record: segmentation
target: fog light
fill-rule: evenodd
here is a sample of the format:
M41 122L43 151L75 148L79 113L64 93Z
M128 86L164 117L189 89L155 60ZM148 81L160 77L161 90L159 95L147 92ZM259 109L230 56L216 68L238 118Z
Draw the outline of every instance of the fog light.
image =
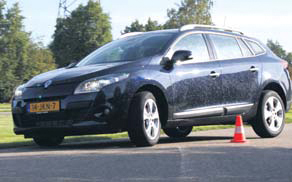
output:
M96 113L93 115L97 118L101 118L100 117L109 115L111 110L108 108L106 108L102 111L104 112Z
M93 115L96 116L94 117L98 118L104 113L97 113Z
M110 108L109 110L108 108L104 110L104 115L108 115L110 112Z

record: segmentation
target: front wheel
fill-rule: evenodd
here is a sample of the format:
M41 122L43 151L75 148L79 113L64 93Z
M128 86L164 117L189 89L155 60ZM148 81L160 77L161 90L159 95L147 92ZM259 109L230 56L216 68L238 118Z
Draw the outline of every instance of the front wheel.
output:
M172 138L182 138L187 136L192 132L192 128L194 127L191 126L179 126L175 128L167 128L163 129L163 130L167 136L171 137Z
M57 146L61 144L63 142L64 138L63 136L37 136L33 138L34 142L38 145L42 147L52 147Z
M283 102L281 98L276 92L270 90L266 90L268 91L263 92L259 105L257 114L256 121L255 121L251 123L253 128L257 135L263 138L270 138L278 136L282 131L284 127L285 123L285 109Z
M129 113L129 120L130 120L128 132L130 138L133 143L137 146L150 146L155 145L158 141L160 137L160 131L161 127L159 113L159 109L156 103L156 100L152 93L148 92L140 92L135 95L132 102Z

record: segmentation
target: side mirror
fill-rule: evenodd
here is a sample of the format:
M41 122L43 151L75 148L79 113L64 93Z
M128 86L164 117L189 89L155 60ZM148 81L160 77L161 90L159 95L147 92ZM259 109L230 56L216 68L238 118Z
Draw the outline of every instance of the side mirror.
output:
M192 52L187 50L179 50L177 51L173 54L173 55L172 59L171 59L174 63L178 61L184 61L192 59Z
M170 59L167 57L162 58L162 59L161 65L165 65L163 66L167 69L171 69L176 62L179 61L184 61L192 59L192 52L187 50L179 50L177 51L176 51L173 55L171 59Z

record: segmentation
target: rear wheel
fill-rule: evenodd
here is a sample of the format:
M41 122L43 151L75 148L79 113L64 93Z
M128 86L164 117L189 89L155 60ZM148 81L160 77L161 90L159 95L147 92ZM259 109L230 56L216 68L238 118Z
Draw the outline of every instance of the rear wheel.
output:
M187 136L192 132L192 128L194 127L191 126L179 126L175 128L167 128L163 129L163 130L167 136L174 138L182 138Z
M63 136L37 136L33 138L34 142L38 145L42 147L50 147L57 146L61 144L63 142L64 138Z
M285 123L285 109L283 102L281 98L276 92L269 90L267 90L262 94L260 103L259 104L257 116L255 122L252 122L252 126L254 130L257 134L258 135L263 138L270 138L278 136L282 131L284 127Z
M158 141L160 137L160 131L161 127L158 107L156 103L156 100L152 93L148 92L140 92L135 95L132 103L130 108L129 115L130 123L128 133L131 140L136 146L150 146L155 145Z

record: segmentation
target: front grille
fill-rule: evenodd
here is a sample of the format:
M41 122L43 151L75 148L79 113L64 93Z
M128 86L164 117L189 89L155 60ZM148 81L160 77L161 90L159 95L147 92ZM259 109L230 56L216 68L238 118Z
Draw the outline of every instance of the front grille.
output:
M34 87L26 88L24 92L23 93L22 97L24 100L25 101L37 101L50 98L50 99L54 98L58 98L60 99L72 94L75 88L76 88L76 84L74 83L70 84L56 85L51 86L48 88L38 87Z
M60 97L56 96L54 97L40 98L36 98L26 99L22 100L27 103L36 102L40 102L53 101L60 100L60 101L66 98L66 96L58 96Z
M66 121L70 122L75 123L88 119L88 109L81 109L77 110L62 112L57 112L38 114L32 114L28 113L20 115L16 115L14 116L15 122L16 125L20 127L35 127L39 126L44 125L44 122L55 122L66 123Z

